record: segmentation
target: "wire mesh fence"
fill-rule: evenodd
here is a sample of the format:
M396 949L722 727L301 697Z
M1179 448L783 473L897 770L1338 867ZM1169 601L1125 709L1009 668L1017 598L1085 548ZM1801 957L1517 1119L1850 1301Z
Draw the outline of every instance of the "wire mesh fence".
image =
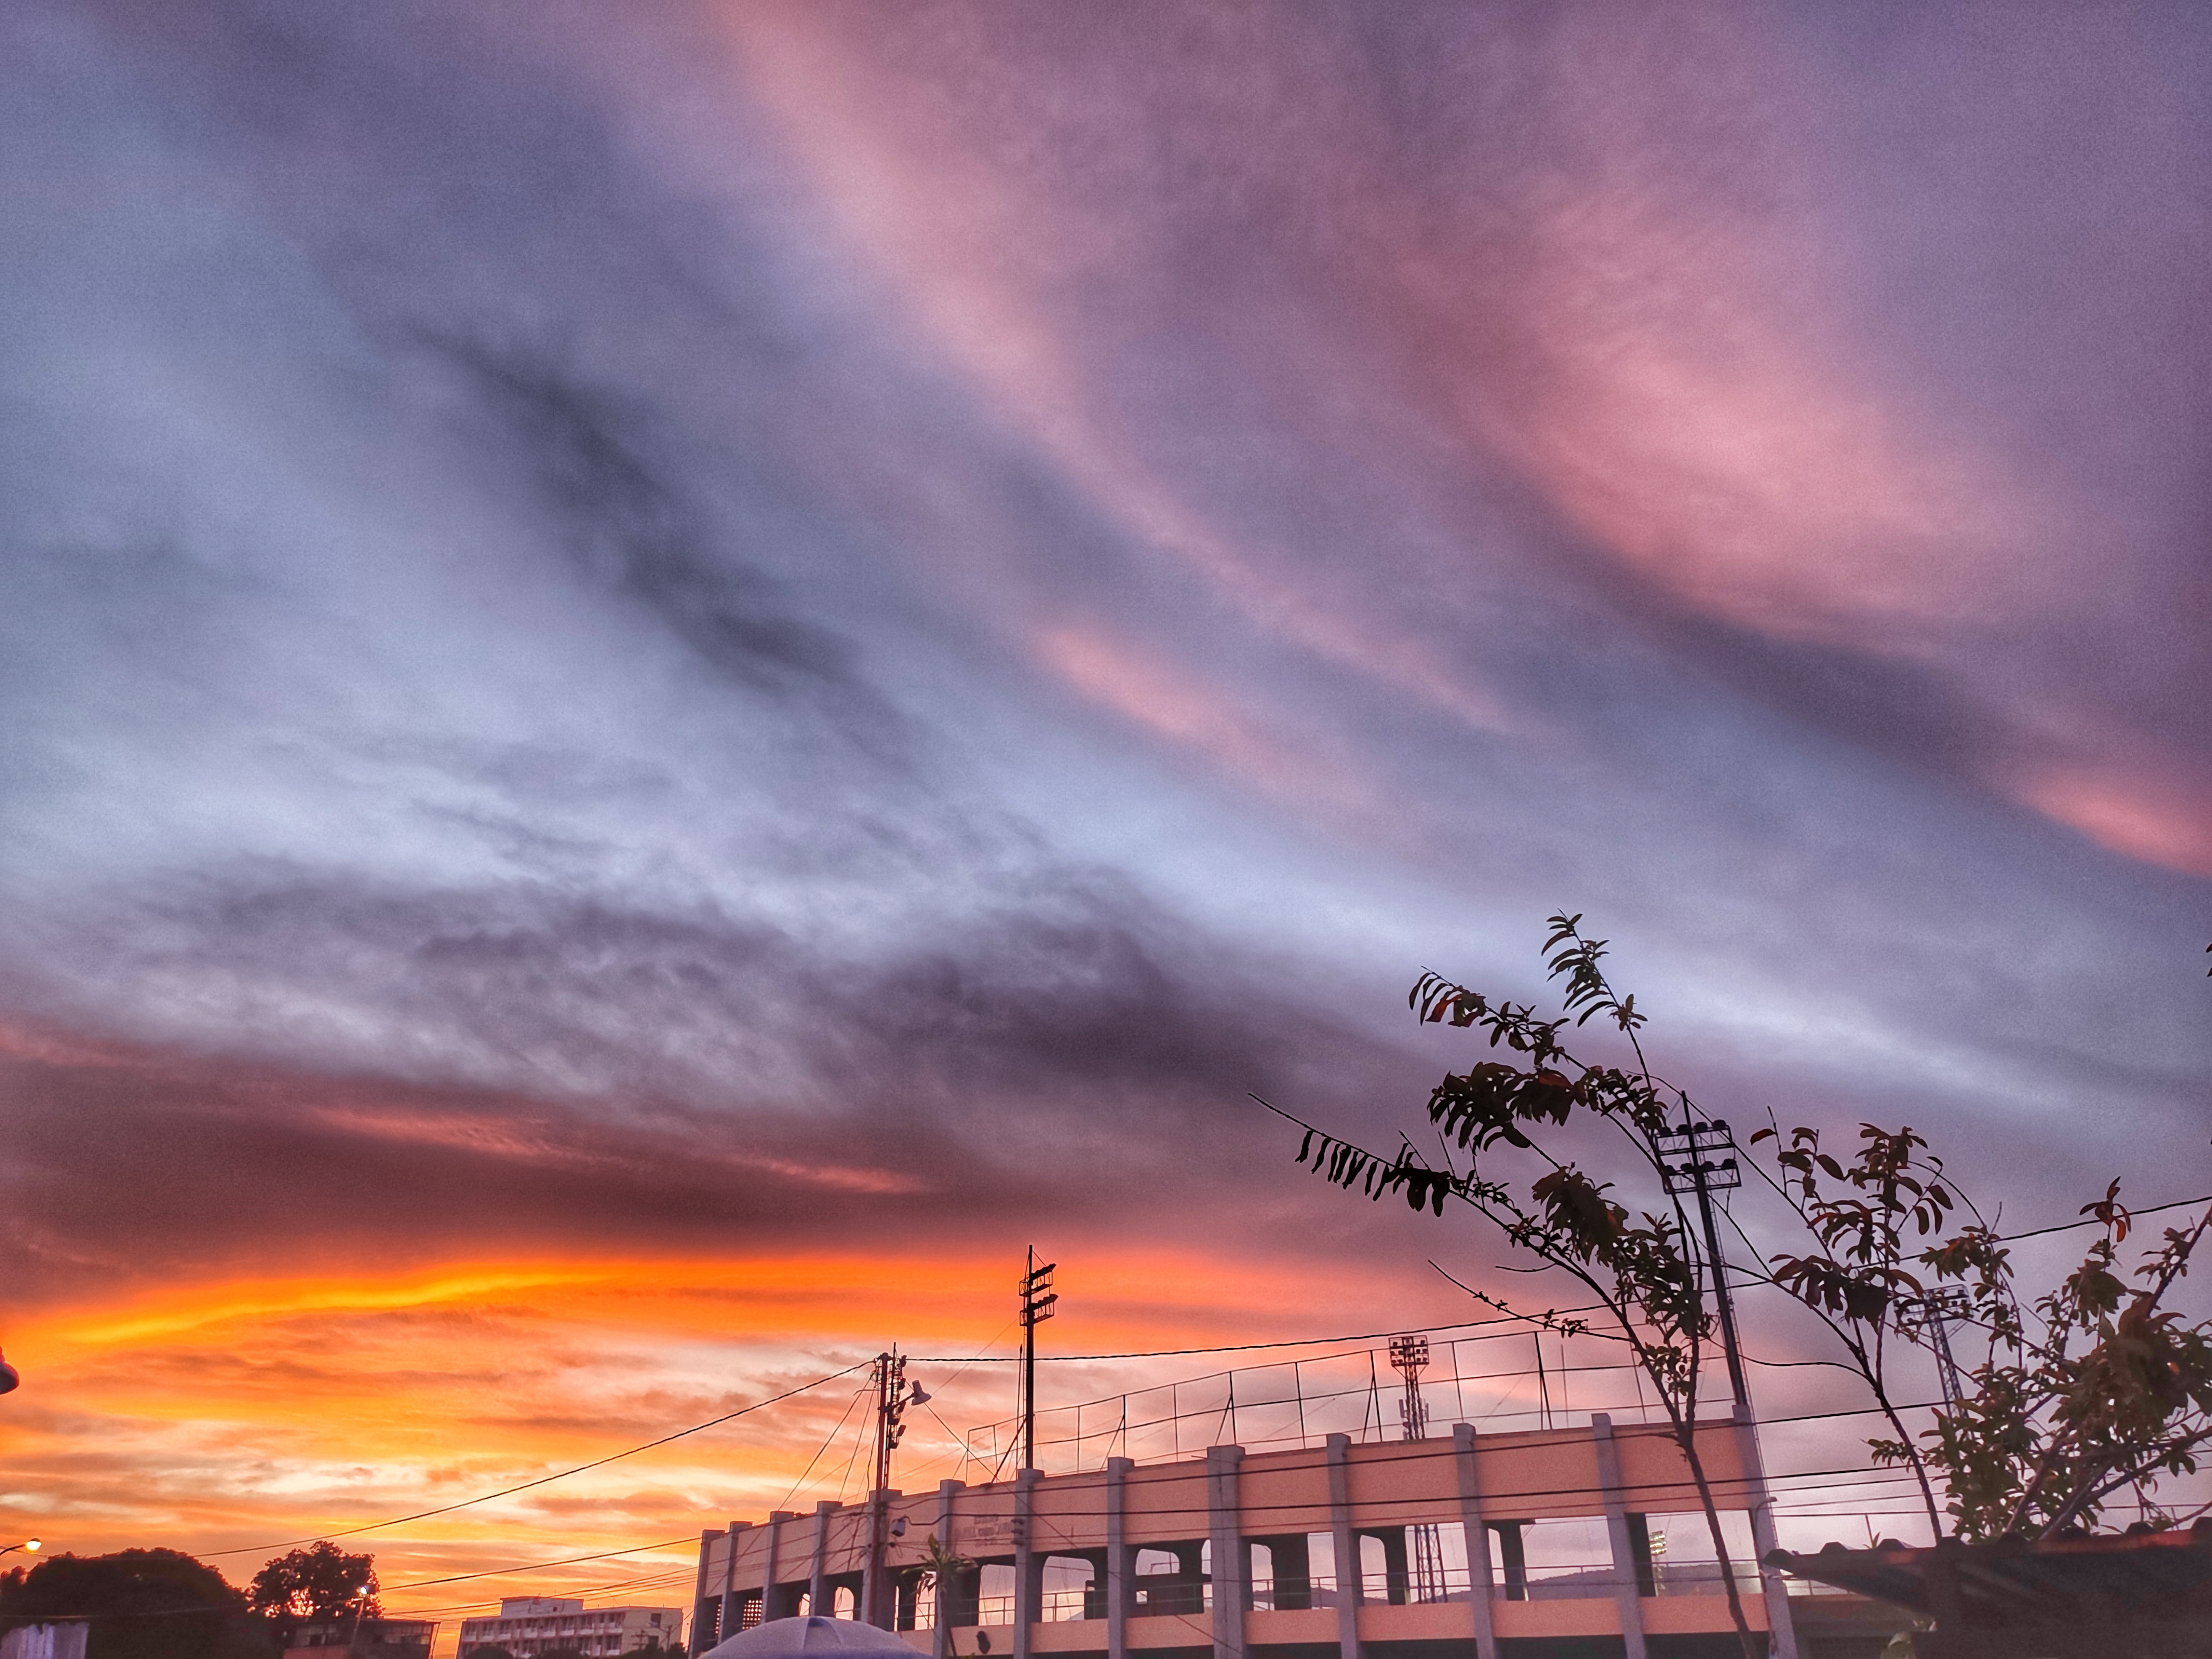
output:
M1605 1412L1619 1423L1664 1421L1639 1369L1630 1363L1577 1363L1561 1339L1520 1334L1511 1338L1432 1339L1417 1405L1384 1347L1364 1347L1291 1360L1242 1367L1058 1407L1040 1407L1036 1413L1036 1466L1048 1474L1098 1470L1111 1457L1154 1463L1195 1455L1212 1444L1235 1443L1250 1450L1310 1448L1340 1432L1358 1442L1405 1438L1409 1425L1447 1432L1455 1422L1492 1430L1563 1427L1587 1424L1594 1413ZM961 1479L994 1479L1017 1453L1022 1420L1012 1416L969 1429L963 1442Z

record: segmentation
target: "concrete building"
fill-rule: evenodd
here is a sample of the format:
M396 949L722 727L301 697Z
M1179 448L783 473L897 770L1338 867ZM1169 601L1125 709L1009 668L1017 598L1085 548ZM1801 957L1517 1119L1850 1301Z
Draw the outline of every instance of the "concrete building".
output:
M933 1658L1208 1659L1698 1659L1735 1650L1724 1583L1714 1562L1690 1559L1708 1534L1682 1451L1662 1427L1615 1425L1601 1413L1588 1425L1479 1436L1463 1423L1445 1437L1361 1443L1332 1434L1322 1445L1249 1454L1237 1445L1214 1445L1198 1458L1143 1465L1113 1457L1099 1470L968 1486L947 1480L936 1492L786 1513L702 1534L693 1652L746 1626L805 1611L856 1617L896 1630ZM1700 1429L1698 1455L1728 1513L1741 1598L1753 1629L1774 1632L1771 1652L1797 1659L1784 1583L1748 1565L1773 1543L1755 1440L1747 1422L1718 1420ZM919 1583L932 1534L974 1563L939 1595Z
M359 1620L349 1616L302 1625L294 1634L283 1659L306 1655L319 1659L428 1659L439 1627L435 1621L376 1618Z
M463 1620L458 1652L462 1659L479 1647L501 1648L520 1659L555 1652L577 1652L596 1659L656 1644L672 1650L680 1649L683 1616L679 1607L629 1606L586 1609L580 1600L538 1597L503 1600L499 1615Z

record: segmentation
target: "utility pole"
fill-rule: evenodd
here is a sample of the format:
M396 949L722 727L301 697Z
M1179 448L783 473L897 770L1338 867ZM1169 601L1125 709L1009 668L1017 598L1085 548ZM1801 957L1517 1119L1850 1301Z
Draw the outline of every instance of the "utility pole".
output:
M873 1367L877 1396L877 1425L873 1475L871 1490L878 1492L888 1488L892 1453L902 1437L902 1414L909 1401L904 1383L905 1358L893 1351L878 1355Z
M878 1355L872 1369L877 1394L876 1437L871 1496L870 1553L860 1617L864 1621L887 1627L884 1606L884 1559L888 1545L888 1509L892 1455L903 1436L903 1414L909 1406L925 1403L931 1396L918 1384L908 1385L905 1379L906 1358L893 1350Z
M1765 1487L1755 1422L1749 1402L1729 1291L1710 1194L1741 1185L1737 1148L1726 1121L1696 1121L1686 1098L1683 1127L1657 1134L1663 1182L1668 1194L1695 1192L1735 1401L1734 1414L1747 1473L1753 1564L1762 1564L1776 1547L1772 1500ZM1759 1565L1759 1577L1768 1617L1773 1659L1799 1659L1786 1589L1775 1569Z
M1671 1195L1693 1191L1697 1199L1735 1405L1747 1409L1749 1402L1732 1304L1711 1197L1711 1192L1736 1188L1741 1182L1733 1135L1725 1120L1700 1122L1690 1119L1686 1103L1686 1119L1680 1129L1662 1131L1657 1134L1664 1187Z
M1056 1263L1037 1264L1034 1245L1028 1249L1027 1270L1019 1285L1021 1301L1020 1318L1024 1331L1023 1407L1023 1468L1036 1469L1035 1414L1036 1407L1036 1326L1053 1316L1052 1308L1058 1299L1051 1287L1051 1277L1056 1267Z

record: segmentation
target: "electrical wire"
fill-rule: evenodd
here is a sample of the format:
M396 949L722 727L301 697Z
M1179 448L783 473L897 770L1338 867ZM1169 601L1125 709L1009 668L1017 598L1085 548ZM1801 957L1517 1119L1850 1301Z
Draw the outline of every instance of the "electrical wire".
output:
M1036 1356L1038 1364L1075 1364L1286 1349L1374 1340L1404 1333L1405 1327L1396 1328L1322 1337L1184 1347L1159 1350ZM909 1355L910 1363L977 1364L1018 1363L1022 1355ZM1534 1316L1512 1316L1423 1327L1430 1334L1502 1325L1525 1326ZM2094 1218L2085 1218L2024 1231L1994 1236L2001 1242L2016 1241L2098 1224ZM2203 1197L2129 1210L2131 1218L2212 1203L2212 1194ZM1607 1311L1604 1304L1596 1304L1546 1310L1553 1315ZM1765 1280L1744 1280L1746 1286L1765 1284Z
M2094 1216L2084 1216L2077 1220L2020 1232L1995 1236L2004 1243L2045 1236L2103 1224ZM2130 1218L2160 1213L2170 1210L2212 1204L2212 1194L2197 1199L2173 1201L2136 1209L2121 1206Z
M1441 1388L1446 1380L1456 1384L1519 1380L1545 1375L1560 1376L1626 1370L1640 1375L1639 1366L1626 1362L1609 1364L1551 1366L1543 1372L1532 1370L1462 1375L1439 1380L1433 1385ZM1217 1372L1206 1378L1185 1379L1050 1408L1050 1415L1058 1415L1189 1386L1235 1372ZM1356 1387L1322 1391L1301 1391L1297 1399L1266 1400L1237 1402L1237 1410L1260 1410L1276 1406L1313 1403L1368 1395L1374 1386L1371 1379ZM1171 1413L1166 1416L1121 1421L1114 1431L1119 1433L1158 1428L1196 1414ZM1303 1364L1318 1364L1330 1359L1366 1356L1372 1350L1358 1349L1315 1356ZM1098 1437L1094 1434L1048 1437L1040 1441L1042 1446L1060 1445ZM1019 1419L1003 1419L978 1427L996 1430L1018 1423ZM1781 1364L1815 1362L1771 1362Z
M666 1548L696 1541L693 1535L688 1534L676 1539L578 1556L495 1569L488 1569L441 1577L411 1581L398 1585L380 1586L378 1594L398 1594L414 1589L486 1577L498 1577L614 1558L659 1548Z
M1407 1328L1402 1326L1382 1330L1304 1339L1285 1340L1146 1351L1063 1355L1037 1354L1038 1364L1087 1363L1297 1348L1371 1341L1407 1333ZM1502 1324L1525 1326L1534 1316L1511 1316L1420 1327L1428 1334L1480 1328ZM1018 1363L1023 1355L909 1356L909 1363L979 1364ZM1547 1310L1553 1314L1572 1314L1605 1310L1601 1304ZM1500 1332L1501 1336L1517 1333Z
M651 1450L793 1397L858 1370L872 1361L862 1361L782 1393L631 1448L517 1485L433 1509L289 1540L202 1553L205 1559L289 1548L330 1539L354 1536L451 1513L524 1492ZM1237 1344L1207 1345L1167 1349L1066 1355L1038 1355L1039 1361L1049 1364L1088 1363L1190 1356L1202 1354L1280 1351L1373 1340L1403 1333L1400 1330L1380 1330L1308 1339L1291 1339ZM1496 1326L1526 1327L1532 1316L1502 1315L1498 1317L1425 1327L1427 1334L1483 1329ZM980 1354L946 1356L913 1356L913 1364L958 1364L963 1370L975 1365L1014 1363L1020 1355ZM2094 1216L1996 1237L2009 1242L2027 1239L2100 1224ZM1877 1413L1881 1408L1876 1407L1843 1412L1808 1413L1761 1420L1770 1425ZM2212 1202L2212 1194L2202 1197L2130 1209L2130 1217L2147 1216ZM1774 1368L1829 1364L1822 1361L1773 1361L1753 1358L1753 1363ZM850 1415L850 1406L808 1467L808 1474ZM1549 1315L1603 1311L1601 1304L1548 1310ZM574 1560L603 1559L662 1546L644 1545ZM1896 1407L1899 1412L1928 1408L1943 1402L1935 1401ZM475 1577L496 1576L491 1572L421 1582L425 1585ZM841 1495L849 1479L849 1462L845 1481L841 1482ZM964 1437L954 1434L953 1438L965 1448ZM1583 1367L1576 1369L1591 1370L1618 1368ZM533 1566L508 1571L534 1571ZM1516 1334L1504 1330L1499 1336Z
M873 1363L864 1360L777 1395L617 1453L507 1488L428 1510L289 1540L202 1553L204 1559L298 1547L327 1539L352 1536L449 1513L520 1492L650 1450L808 1391ZM1066 1364L1181 1357L1201 1354L1273 1351L1375 1340L1404 1333L1402 1328L1316 1338L1072 1355L1037 1355L1040 1363ZM1526 1327L1532 1316L1503 1315L1497 1317L1424 1327L1429 1334L1501 1326ZM910 1356L910 1364L973 1365L1015 1363L1021 1355ZM2001 1237L2008 1240L2024 1239L2097 1224L2093 1217ZM2130 1210L2130 1215L2147 1215L2212 1201L2210 1195ZM1603 1311L1602 1304L1547 1310L1554 1315ZM1808 1364L1820 1362L1753 1361L1770 1365Z
M611 1592L634 1592L670 1586L696 1577L696 1565L688 1565L679 1569L576 1588L568 1593L577 1599ZM395 1612L387 1616L403 1619L440 1619L497 1607L504 1598L492 1597L466 1603L411 1608L403 1612Z
M864 1419L862 1427L855 1436L852 1451L848 1455L848 1462L841 1474L836 1501L842 1505L859 1456L866 1445L868 1435Z
M856 1371L872 1361L862 1361L768 1398L622 1451L503 1489L427 1510L283 1542L204 1552L199 1559L210 1559L283 1549L337 1538L351 1536L450 1513L548 1484L640 1454L777 1404Z
M793 1486L781 1502L772 1507L779 1510L787 1507L794 1497L802 1490L808 1477L844 1426L859 1401L866 1396L866 1389L855 1392L845 1410L814 1455Z
M1776 1498L1778 1509L1810 1519L1857 1516L1919 1516L1925 1511L1815 1508L1810 1506L1850 1503L1849 1498L1790 1490L1803 1482L1822 1482L1825 1492L1839 1492L1905 1483L1911 1479L1908 1472L1885 1473L1851 1468L1778 1471L1765 1475L1763 1484ZM1487 1492L1480 1495L1486 1506L1509 1500L1583 1494L1590 1489L1579 1484L1571 1486ZM641 1588L680 1581L693 1570L687 1568L612 1582L582 1591ZM523 1571L676 1546L689 1540L676 1540L514 1569ZM1861 1416L1879 1408L1809 1413L1761 1420L1771 1425ZM1386 1456L1362 1459L1363 1466L1438 1456L1437 1449L1398 1451ZM1715 1492L1726 1495L1761 1484L1747 1474L1713 1480ZM1264 1514L1271 1510L1308 1511L1313 1507L1308 1503L1239 1505L1241 1514ZM496 1575L494 1570L394 1587L396 1591ZM1196 1506L1147 1506L1150 1516L1210 1514L1210 1510ZM1432 1504L1433 1498L1372 1500L1373 1506ZM490 1602L474 1602L450 1607L415 1610L415 1616L489 1606ZM1685 1480L1645 1483L1644 1489L1673 1490L1689 1484ZM1900 1409L1922 1409L1938 1402L1921 1402ZM1726 1422L1712 1422L1708 1426L1724 1429ZM1063 1514L1054 1519L1073 1519L1074 1516Z

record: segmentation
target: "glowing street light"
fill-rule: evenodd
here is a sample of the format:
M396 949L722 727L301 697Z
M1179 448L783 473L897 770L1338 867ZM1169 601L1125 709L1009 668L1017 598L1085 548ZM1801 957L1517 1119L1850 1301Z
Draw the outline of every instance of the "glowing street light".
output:
M42 1541L34 1536L20 1543L0 1547L0 1556L20 1549L31 1553L36 1553L42 1548Z

